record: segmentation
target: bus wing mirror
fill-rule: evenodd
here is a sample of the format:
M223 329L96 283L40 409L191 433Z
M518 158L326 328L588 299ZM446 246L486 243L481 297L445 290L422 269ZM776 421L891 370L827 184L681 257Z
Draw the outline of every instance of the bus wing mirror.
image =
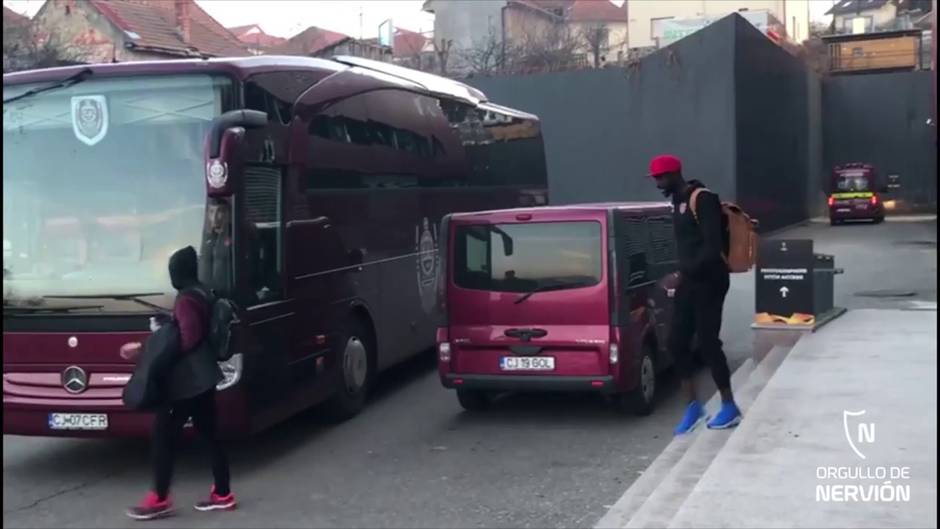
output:
M253 110L234 110L222 114L213 120L210 132L208 157L211 159L219 158L223 136L226 131L233 128L253 129L266 127L268 120L268 115L264 112Z

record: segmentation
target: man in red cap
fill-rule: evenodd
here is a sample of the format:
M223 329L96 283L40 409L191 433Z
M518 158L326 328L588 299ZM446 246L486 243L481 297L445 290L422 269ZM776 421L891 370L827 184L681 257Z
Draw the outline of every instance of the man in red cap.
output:
M707 417L704 409L697 397L692 378L693 366L692 339L695 334L698 338L699 351L708 365L722 398L721 408L714 418L707 423L709 428L720 429L733 427L741 421L741 414L734 401L730 385L730 373L720 337L723 303L729 288L729 270L722 255L727 255L729 242L727 223L718 196L696 180L687 181L683 178L681 161L673 155L660 155L651 159L649 176L655 180L657 186L674 204L673 218L680 272L680 281L675 293L673 316L668 345L674 359L684 392L689 402L684 415L674 433L679 434L690 432ZM702 189L697 193L693 211L690 200L695 189Z

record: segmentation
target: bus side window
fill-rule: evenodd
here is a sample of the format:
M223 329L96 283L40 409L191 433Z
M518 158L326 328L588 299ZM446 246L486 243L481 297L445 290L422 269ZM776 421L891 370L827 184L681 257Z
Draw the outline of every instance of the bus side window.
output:
M281 259L283 243L281 185L281 172L278 168L258 166L250 166L246 168L243 206L245 222L243 238L243 244L247 251L242 253L246 259L249 286L247 294L250 300L256 303L263 303L280 299L283 295L282 264Z

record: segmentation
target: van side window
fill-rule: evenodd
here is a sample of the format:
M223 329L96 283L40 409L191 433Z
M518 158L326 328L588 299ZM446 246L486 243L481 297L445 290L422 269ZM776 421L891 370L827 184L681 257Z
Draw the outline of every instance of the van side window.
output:
M673 218L669 215L662 215L660 216L652 216L648 218L650 249L651 247L651 261L657 264L669 264L677 262L675 237L673 226Z
M648 281L648 268L647 264L649 243L648 229L645 217L632 216L623 219L622 230L624 237L621 249L621 281L628 287L639 285Z

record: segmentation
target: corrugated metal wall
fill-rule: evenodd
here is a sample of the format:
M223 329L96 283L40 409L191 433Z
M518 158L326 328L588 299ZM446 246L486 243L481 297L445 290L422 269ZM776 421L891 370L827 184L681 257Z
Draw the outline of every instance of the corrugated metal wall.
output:
M539 75L469 79L470 83L482 89L492 101L534 113L542 119L550 186L550 199L554 204L614 200L663 200L646 174L650 157L663 151L683 157L688 177L698 178L728 198L734 195L735 136L733 71L734 20L725 19L679 42L670 48L643 59L636 68L582 71Z
M847 161L870 161L884 171L902 173L904 192L910 197L924 197L936 207L936 153L926 121L930 114L930 72L834 77L822 84L802 61L771 42L736 13L640 61L635 67L524 76L470 79L470 83L486 92L491 101L535 113L542 118L552 204L615 200L659 200L663 198L645 176L650 156L668 151L684 159L686 177L700 179L728 200L735 200L760 221L762 231L778 229L825 213L825 190L831 165Z
M812 79L804 62L773 43L744 19L734 15L735 37L735 102L737 153L736 176L736 197L739 204L752 216L759 220L763 230L773 230L797 223L809 217L810 179L814 172L811 165L810 141L818 139L818 130L812 128L810 96Z
M848 162L865 162L873 164L880 175L897 174L901 176L901 190L895 195L918 210L937 210L937 194L936 146L932 127L926 123L931 116L932 72L928 71L841 76L826 79L823 86L825 165L829 167Z

